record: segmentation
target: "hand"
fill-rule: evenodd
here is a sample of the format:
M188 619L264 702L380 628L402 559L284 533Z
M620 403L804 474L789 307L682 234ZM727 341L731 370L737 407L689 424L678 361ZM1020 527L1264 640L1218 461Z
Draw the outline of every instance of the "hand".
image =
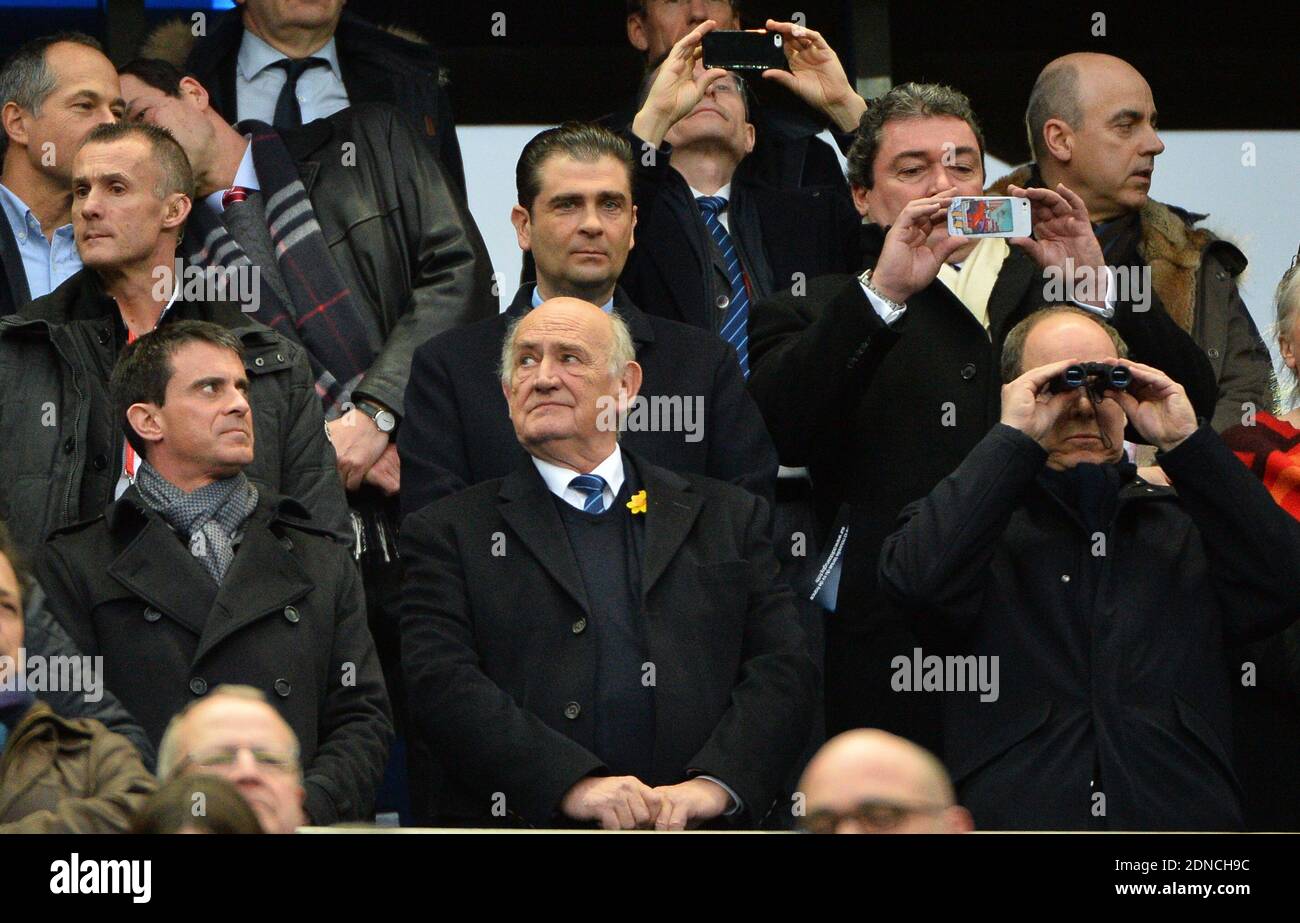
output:
M1003 386L1001 396L1001 422L1019 430L1042 445L1043 438L1049 434L1056 421L1073 400L1078 400L1077 388L1054 394L1047 389L1048 383L1071 365L1078 364L1079 359L1068 359L1031 369L1013 381Z
M390 441L381 454L378 460L364 476L364 482L381 489L386 496L395 496L400 491L400 460L396 445Z
M691 112L704 96L711 84L728 73L725 69L717 68L697 71L696 64L702 57L701 41L704 35L716 28L716 21L706 20L676 43L660 66L644 103L632 122L632 131L637 137L657 149L672 126Z
M1024 249L1041 268L1056 267L1078 274L1085 271L1095 279L1086 290L1095 291L1094 286L1107 277L1104 258L1090 221L1086 206L1080 197L1063 184L1058 184L1058 189L1009 187L1008 192L1013 196L1030 199L1034 238L1011 238L1010 243ZM1102 308L1105 302L1105 292L1098 292L1095 300L1085 302Z
M662 807L663 800L658 791L647 786L634 776L585 777L572 786L562 799L560 809L563 814L575 820L598 821L603 829L610 830L646 829L653 824Z
M1173 486L1168 476L1160 466L1138 467L1136 473L1142 480L1152 485L1165 486Z
M327 424L332 442L336 451L338 472L346 490L355 491L362 483L366 475L379 459L389 444L389 436L381 432L369 416L353 408Z
M770 69L763 72L763 78L775 82L789 90L810 106L825 114L841 132L854 132L867 106L865 100L854 90L837 55L819 32L791 22L781 22L769 19L766 23L766 31L784 35L783 47L790 70Z
M731 807L731 796L719 784L707 779L695 778L679 784L657 787L653 791L660 795L663 800L654 824L656 830L679 830L698 827L702 822L718 817Z
M872 272L871 283L873 288L890 300L902 303L935 280L945 260L968 242L964 238L946 235L947 209L958 189L951 187L934 196L913 200L900 213L886 235L880 258Z
M1158 369L1124 359L1123 364L1130 370L1133 379L1125 391L1112 391L1129 420L1141 435L1162 451L1169 452L1199 428L1195 413L1183 387Z

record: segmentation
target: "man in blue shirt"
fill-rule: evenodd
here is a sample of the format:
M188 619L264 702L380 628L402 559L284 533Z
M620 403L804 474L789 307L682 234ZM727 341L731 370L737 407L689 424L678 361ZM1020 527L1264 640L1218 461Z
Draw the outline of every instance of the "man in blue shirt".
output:
M95 126L118 120L124 111L116 72L96 39L71 31L37 39L20 48L0 70L0 203L4 220L0 222L0 316L13 312L33 299L46 295L82 268L70 222L72 158L84 138Z

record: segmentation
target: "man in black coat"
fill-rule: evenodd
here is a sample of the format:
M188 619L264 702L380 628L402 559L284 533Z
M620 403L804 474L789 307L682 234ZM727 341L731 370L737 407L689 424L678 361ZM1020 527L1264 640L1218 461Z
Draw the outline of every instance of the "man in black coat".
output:
M221 17L189 48L188 57L167 55L164 45L194 39L189 23L160 32L151 40L150 52L186 67L211 92L214 108L231 124L253 118L285 128L274 116L291 72L279 61L303 62L318 58L326 63L300 72L297 88L298 125L360 103L387 103L405 114L460 195L465 193L463 166L451 108L437 55L429 45L374 25L344 7L345 0L298 6L294 11L276 0L246 0L242 7Z
M807 655L788 589L776 582L765 501L736 487L701 476L674 474L618 446L619 412L636 399L641 377L629 332L619 319L580 299L556 297L512 324L498 376L515 432L528 454L513 472L442 500L405 519L402 554L409 570L402 607L403 659L415 725L446 776L432 812L444 824L568 826L597 822L607 829L678 829L712 823L755 825L767 815L806 740L815 670Z
M276 706L300 740L307 815L316 825L370 818L392 733L382 674L367 625L359 572L345 549L294 500L257 487L242 473L253 457L256 436L240 342L224 328L202 322L180 322L147 334L128 347L113 374L114 414L143 460L134 483L102 516L55 532L38 561L37 572L52 609L84 654L103 657L106 682L158 746L171 716L219 684L246 684L260 689Z
M632 199L631 152L627 142L600 127L572 123L534 137L521 154L519 204L511 212L521 247L536 256L539 282L521 287L505 314L440 335L416 351L406 397L406 417L397 437L403 475L402 506L404 517L442 496L511 472L524 455L513 433L496 373L508 324L543 300L558 295L573 295L619 314L631 330L645 379L642 423L631 418L624 444L651 462L681 473L692 472L735 483L770 499L777 460L759 414L746 393L734 351L715 335L643 312L615 285L633 242L635 211Z
M1032 315L1009 332L1002 359L1001 421L927 497L902 511L899 530L885 541L880 561L881 586L919 626L934 657L917 650L896 658L895 694L943 700L944 752L962 801L982 829L1241 829L1240 789L1233 770L1227 646L1277 633L1300 615L1293 577L1300 565L1300 525L1277 505L1206 424L1199 425L1184 388L1156 368L1125 360L1123 340L1093 317L1073 308L1049 308ZM1158 460L1178 489L1148 485L1123 458L1125 418L1159 451ZM1098 362L1105 370L1082 387L1053 391L1065 368L1081 362ZM1125 391L1107 386L1111 367L1127 366L1133 379Z
M946 86L906 84L876 100L864 118L849 161L856 206L873 224L865 230L865 274L828 276L810 283L805 294L786 293L755 306L751 322L752 389L785 465L810 467L820 527L847 525L834 614L827 618L826 667L827 733L874 725L939 751L939 715L934 702L899 696L890 689L891 658L916 646L912 626L878 594L875 572L881 542L893 529L899 509L922 496L954 469L998 419L997 359L1006 330L1044 302L1065 301L1070 288L1092 312L1111 317L1137 358L1163 368L1186 387L1199 414L1210 416L1216 399L1212 372L1202 350L1161 310L1137 311L1124 300L1106 300L1104 259L1079 198L1065 188L1011 191L1031 198L1035 237L1021 240L949 238L945 212L952 196L982 194L984 142L966 97Z
M634 195L637 207L639 239L620 278L620 286L648 310L722 335L736 346L747 372L748 304L825 274L855 270L859 261L861 220L847 197L827 187L776 188L747 177L738 169L754 152L758 131L751 120L748 83L738 75L717 69L705 72L698 56L701 40L711 29L702 25L680 40L657 71L627 136L637 156ZM828 86L842 86L844 94L857 100L834 53L829 50L818 72Z

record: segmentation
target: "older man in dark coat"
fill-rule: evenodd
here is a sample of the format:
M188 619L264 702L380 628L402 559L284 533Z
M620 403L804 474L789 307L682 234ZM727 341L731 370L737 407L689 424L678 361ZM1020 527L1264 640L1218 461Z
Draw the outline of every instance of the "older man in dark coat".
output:
M1092 317L1068 307L1039 311L1010 331L1003 356L1001 420L952 474L900 515L901 528L885 541L880 562L881 584L924 634L924 647L895 658L894 690L899 697L943 702L943 753L964 804L982 829L1241 829L1240 790L1234 771L1226 646L1274 634L1300 616L1293 578L1300 566L1300 527L1236 459L1208 425L1199 425L1184 388L1157 369L1125 359L1122 340ZM1144 482L1122 455L1125 420L1152 443L1178 491ZM1103 369L1082 387L1061 388L1062 372L1082 361ZM1126 390L1112 387L1111 369L1122 364L1132 376Z
M618 317L574 298L555 298L517 321L507 338L500 378L516 433L528 454L512 473L433 504L406 519L402 542L409 575L403 598L403 655L414 725L446 776L433 810L442 821L469 824L678 829L708 823L756 825L769 813L807 738L815 670L806 652L789 591L777 583L764 501L730 484L660 468L618 447L616 408L621 399L634 400L642 377L629 333Z
M83 653L104 658L106 682L157 746L172 715L217 684L246 684L261 689L295 731L301 744L307 814L316 825L369 817L392 733L383 679L367 624L359 573L346 550L295 501L254 485L242 472L252 457L255 435L239 341L217 325L184 321L145 335L128 348L114 374L112 397L129 438L143 458L135 483L100 517L55 533L36 568L52 609Z

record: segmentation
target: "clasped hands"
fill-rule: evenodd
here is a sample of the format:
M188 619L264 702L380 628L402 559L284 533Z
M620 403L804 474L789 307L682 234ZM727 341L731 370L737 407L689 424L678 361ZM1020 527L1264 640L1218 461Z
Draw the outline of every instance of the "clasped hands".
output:
M565 795L561 803L561 813L574 820L598 822L604 830L630 830L635 829L680 830L695 827L726 812L731 806L731 797L721 786L710 780L698 777L673 785L650 787L632 775L582 778Z

